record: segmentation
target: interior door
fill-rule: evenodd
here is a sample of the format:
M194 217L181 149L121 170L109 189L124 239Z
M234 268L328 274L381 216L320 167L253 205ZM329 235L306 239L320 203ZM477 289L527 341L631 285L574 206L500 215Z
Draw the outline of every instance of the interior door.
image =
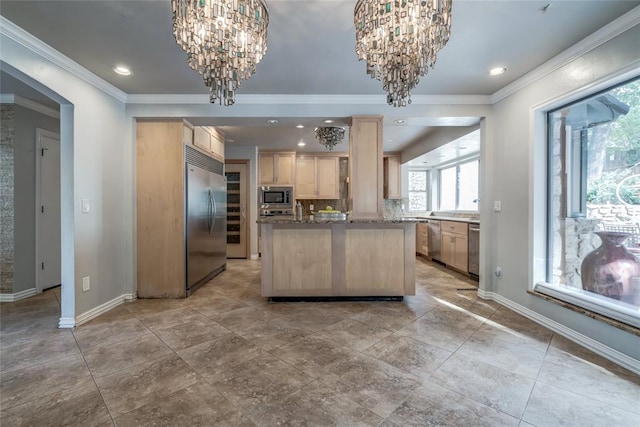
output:
M227 228L226 237L228 258L248 258L248 223L247 219L248 173L248 163L225 163L225 172L227 180Z
M61 284L61 217L60 172L60 142L59 135L38 129L36 139L36 172L37 176L36 207L36 288L38 292Z

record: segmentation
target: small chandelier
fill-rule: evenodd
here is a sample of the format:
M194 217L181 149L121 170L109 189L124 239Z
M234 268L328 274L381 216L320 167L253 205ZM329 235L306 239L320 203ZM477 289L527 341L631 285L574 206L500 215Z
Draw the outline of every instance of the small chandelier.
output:
M448 42L450 36L452 0L358 0L355 7L354 20L356 31L356 52L359 60L365 59L367 63L367 74L383 82L383 88L388 94L387 103L397 107L411 104L410 91L419 83L419 78L428 73L428 67L433 67L436 61L437 52Z
M315 135L319 142L326 147L326 149L331 151L337 144L341 143L344 138L345 130L340 127L315 127Z
M190 67L201 74L210 92L210 102L215 103L217 99L221 105L229 106L234 104L235 91L240 87L241 80L250 78L267 49L268 11L264 0L172 0L173 18L173 34L179 46L187 52L187 60Z

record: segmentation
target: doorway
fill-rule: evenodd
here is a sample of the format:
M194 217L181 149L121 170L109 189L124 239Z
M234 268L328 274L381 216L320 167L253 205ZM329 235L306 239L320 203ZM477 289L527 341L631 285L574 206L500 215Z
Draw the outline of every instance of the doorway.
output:
M61 180L60 173L60 135L43 129L36 129L36 199L35 203L36 213L35 235L36 239L35 249L36 253L36 292L40 293L45 290L61 284L61 199L60 184Z
M248 249L249 233L247 211L249 160L229 160L225 162L225 173L227 180L227 258L248 258Z

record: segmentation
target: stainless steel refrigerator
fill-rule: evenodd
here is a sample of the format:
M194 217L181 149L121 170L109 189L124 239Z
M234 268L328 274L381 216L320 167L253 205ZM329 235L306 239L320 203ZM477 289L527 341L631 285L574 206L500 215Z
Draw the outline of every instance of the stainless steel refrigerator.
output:
M186 276L187 295L191 294L195 289L226 269L226 180L223 173L224 165L220 162L188 146L185 146L186 200Z

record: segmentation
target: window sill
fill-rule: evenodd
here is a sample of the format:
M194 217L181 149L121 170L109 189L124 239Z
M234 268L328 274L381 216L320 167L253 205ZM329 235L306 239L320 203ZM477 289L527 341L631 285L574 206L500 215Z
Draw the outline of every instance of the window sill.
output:
M637 336L640 336L640 328L628 324L619 320L608 317L601 314L577 305L566 301L541 292L536 290L528 290L527 292L532 295L539 297L545 300L563 307L570 310L584 315L607 324L616 328Z

